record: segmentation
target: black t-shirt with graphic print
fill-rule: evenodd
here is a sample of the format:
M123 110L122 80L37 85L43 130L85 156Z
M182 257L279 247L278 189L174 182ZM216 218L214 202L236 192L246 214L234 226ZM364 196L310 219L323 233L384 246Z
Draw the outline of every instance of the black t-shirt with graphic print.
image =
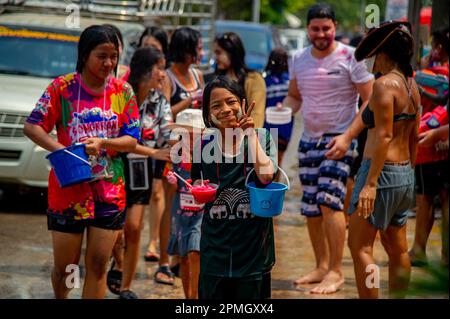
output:
M202 155L201 163L193 163L191 175L193 181L200 179L200 171L202 171L204 179L209 179L211 183L215 183L219 185L215 202L206 204L203 217L200 250L200 271L205 274L223 277L240 277L257 276L270 271L275 262L275 256L273 224L272 218L263 218L253 215L250 211L250 202L249 193L245 185L245 178L254 166L248 161L247 137L242 144L240 154L235 158L228 157L225 163L225 158L220 149L211 150L213 143L217 146L217 135L206 140L203 138L201 150L206 151L211 149L210 155L217 151L222 162L207 163ZM275 145L269 132L259 128L259 135L266 141L262 145L276 167L277 161ZM253 181L262 187L254 171L249 178L249 182ZM195 149L200 151L200 145L198 141Z

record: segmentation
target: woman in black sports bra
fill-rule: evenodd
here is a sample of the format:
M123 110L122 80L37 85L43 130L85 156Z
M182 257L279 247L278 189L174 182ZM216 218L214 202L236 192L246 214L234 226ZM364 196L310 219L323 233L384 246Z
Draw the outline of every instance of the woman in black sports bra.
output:
M413 52L413 39L410 33L408 23L398 22L388 22L375 29L371 29L355 51L357 61L365 59L371 72L382 74L374 83L372 96L368 105L360 111L347 132L337 137L329 143L330 151L325 155L330 158L343 157L352 139L356 137L365 125L369 128L363 161L357 175L349 209L350 218L348 244L352 254L358 291L360 298L378 298L377 282L367 286L368 276L377 277L373 272L378 270L366 267L375 264L372 254L374 242L377 232L381 231L381 241L389 257L389 297L404 297L409 283L411 266L409 260L406 233L407 210L412 207L414 199L414 167L418 138L418 128L420 117L418 109L420 96L417 85L412 78L413 72L410 63Z

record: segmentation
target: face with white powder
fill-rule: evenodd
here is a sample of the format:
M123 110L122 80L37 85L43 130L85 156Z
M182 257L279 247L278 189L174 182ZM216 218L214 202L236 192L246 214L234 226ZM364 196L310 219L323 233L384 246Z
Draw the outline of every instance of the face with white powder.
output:
M209 108L209 120L215 127L219 128L232 128L236 127L243 114L241 107L241 102L239 98L225 88L216 88L211 91L210 103Z

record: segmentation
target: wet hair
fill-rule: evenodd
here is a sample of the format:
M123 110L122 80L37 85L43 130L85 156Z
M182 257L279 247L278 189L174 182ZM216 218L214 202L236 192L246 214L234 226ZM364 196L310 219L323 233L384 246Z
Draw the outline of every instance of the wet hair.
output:
M121 46L122 46L123 49L123 45L124 47L123 37L121 32L115 25L111 24L103 24L103 26L110 28L111 28L118 38Z
M206 127L210 128L215 126L209 121L210 109L210 100L212 91L217 88L222 88L227 90L237 97L241 103L246 97L243 88L239 84L232 80L228 77L224 75L219 75L207 84L203 91L202 116ZM247 100L245 106L247 110L248 107Z
M441 45L443 49L446 53L448 56L449 52L449 30L447 27L446 29L434 31L432 35L433 40L433 44L437 45Z
M79 74L82 72L85 64L91 52L99 45L107 43L112 43L117 51L118 54L119 50L119 41L117 36L111 28L100 25L92 25L84 30L81 34L79 39L78 46L78 54L76 70ZM117 73L117 64L116 66L115 73Z
M336 22L336 18L335 13L332 7L328 4L323 3L319 3L310 7L307 14L307 25L309 25L310 21L314 19L330 19L334 22Z
M223 34L216 36L214 42L229 54L231 63L230 67L234 72L238 78L238 82L243 88L247 74L253 70L249 69L245 62L245 56L246 54L245 49L240 38L236 33L232 32L227 32ZM225 70L220 70L216 68L215 73L218 75L224 75L228 72Z
M138 47L139 49L142 45L143 41L145 37L149 36L153 37L161 44L164 55L167 55L168 47L168 38L167 34L162 28L154 26L152 26L146 28L141 35L138 43Z
M171 38L168 51L168 60L171 62L175 62L184 63L188 58L190 56L197 58L197 47L201 36L200 32L189 27L182 27L175 30Z
M138 90L139 84L145 76L152 72L153 67L164 57L163 53L154 46L150 45L150 46L139 48L135 51L131 59L130 66L130 73L129 77L128 82L132 87L136 96L138 94Z
M287 51L282 48L274 48L270 54L267 64L265 68L265 71L275 74L280 74L286 72L288 72L288 56Z
M414 41L412 37L407 29L401 28L394 32L380 47L375 53L378 54L382 52L386 54L392 61L396 62L403 74L408 77L413 77L413 69L411 65L411 60L413 56L414 52Z

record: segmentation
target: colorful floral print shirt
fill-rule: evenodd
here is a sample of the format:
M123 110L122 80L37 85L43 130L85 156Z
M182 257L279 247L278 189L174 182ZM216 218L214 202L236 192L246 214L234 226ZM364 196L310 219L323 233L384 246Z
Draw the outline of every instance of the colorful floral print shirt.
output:
M66 147L91 137L115 138L127 135L140 140L138 107L131 86L126 82L110 77L103 93L96 93L89 89L81 80L80 73L71 73L55 79L48 87L37 103L35 108L27 119L28 123L40 126L49 134L56 125L58 141ZM94 175L101 176L94 181L61 188L52 169L49 176L48 199L48 214L62 216L79 220L112 215L124 210L126 206L123 163L117 152L109 150L102 150L95 160L92 170Z

